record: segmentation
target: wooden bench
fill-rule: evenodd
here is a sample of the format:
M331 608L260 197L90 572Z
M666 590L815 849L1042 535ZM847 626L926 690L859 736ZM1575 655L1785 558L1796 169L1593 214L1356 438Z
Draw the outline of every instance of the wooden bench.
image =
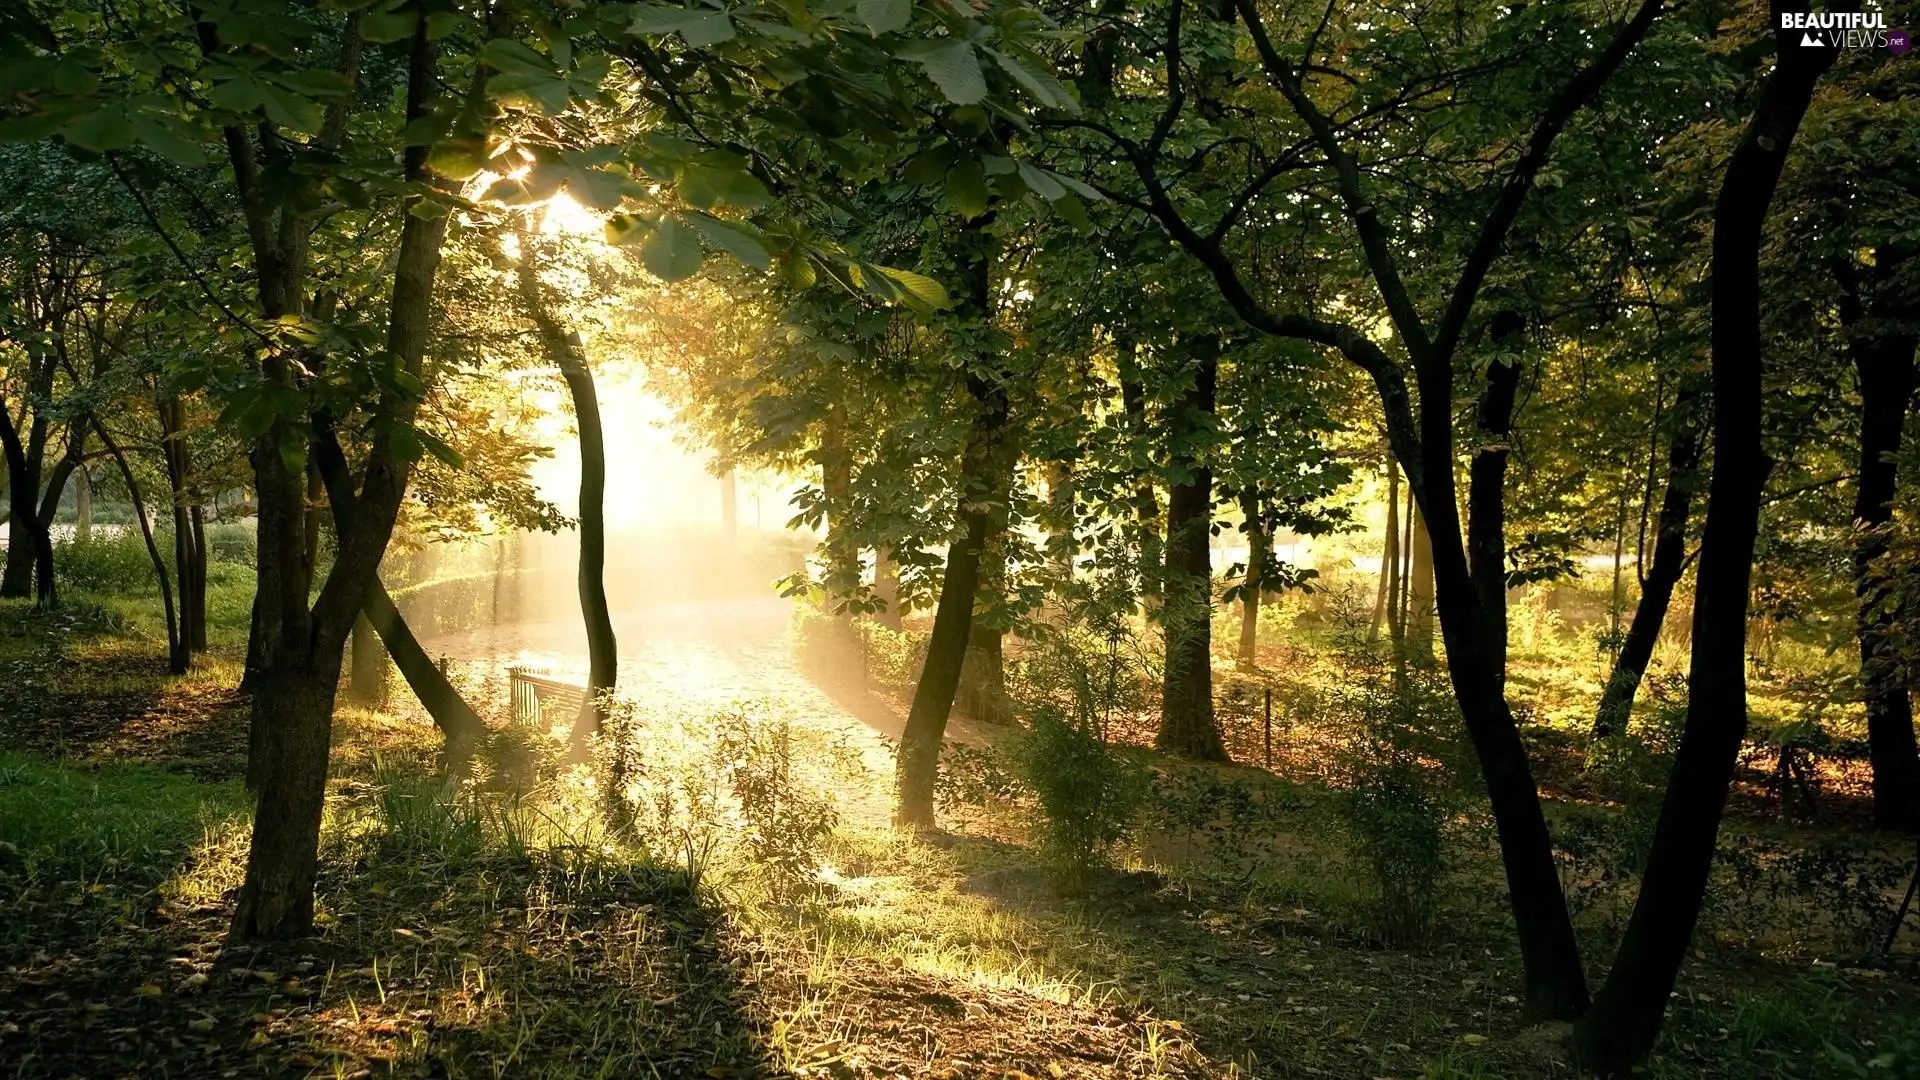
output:
M553 715L565 715L569 721L581 711L586 687L561 681L525 668L509 668L512 715L515 721L536 724L544 731L551 731Z

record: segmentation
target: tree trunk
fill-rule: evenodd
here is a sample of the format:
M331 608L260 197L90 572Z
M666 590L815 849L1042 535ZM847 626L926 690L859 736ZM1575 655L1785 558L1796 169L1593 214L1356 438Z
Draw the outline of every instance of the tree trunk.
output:
M233 923L233 936L244 939L265 940L304 936L311 931L318 862L318 841L324 803L335 689L323 663L302 678L276 671L261 679L254 696L255 720L260 731L260 766L256 778L257 800L245 879ZM262 483L263 497L270 485Z
M934 821L934 787L944 732L959 684L969 639L982 555L988 543L994 480L1009 415L1009 405L1004 389L973 374L966 380L977 411L972 435L963 454L958 508L966 536L950 545L925 660L898 750L895 825L911 828L932 828Z
M1170 485L1167 540L1161 615L1166 640L1161 721L1155 745L1163 751L1203 760L1228 760L1213 708L1211 670L1211 619L1213 604L1210 560L1212 477L1204 458L1197 455L1182 464L1187 479ZM1219 335L1207 335L1194 341L1195 376L1179 411L1174 442L1192 442L1209 429L1215 404L1215 384L1220 346Z
M424 650L376 574L352 628L353 664L350 671L349 694L365 704L384 704L386 696L386 660L390 655L414 694L443 735L443 766L449 773L459 770L485 730L483 721ZM321 476L337 534L352 528L358 516L351 474L341 447L331 430L316 430L314 444L315 475Z
M1886 586L1875 578L1875 560L1887 549L1885 526L1891 521L1897 469L1895 457L1901 445L1905 416L1916 387L1915 351L1920 342L1909 329L1877 326L1851 319L1849 348L1857 371L1861 401L1857 494L1853 510L1856 537L1852 560L1858 606L1857 631L1873 781L1875 824L1887 829L1920 830L1920 754L1916 750L1913 712L1905 674L1885 639L1895 617Z
M1646 1058L1655 1043L1703 901L1722 815L1747 723L1746 634L1754 546L1758 536L1760 501L1769 464L1762 440L1763 411L1760 254L1770 202L1816 82L1838 55L1833 48L1801 46L1793 31L1775 30L1777 64L1768 76L1746 129L1727 164L1715 211L1713 234L1711 364L1715 458L1697 573L1687 723L1675 758L1635 907L1606 983L1575 1029L1578 1063L1606 1075L1624 1075Z
M165 563L157 546L138 483L124 455L102 426L100 433L103 444L118 464L129 494L137 524L151 562L162 598L168 644L169 672L176 675L185 674L189 668L188 651L177 621L172 589Z
M483 720L452 684L440 666L425 651L380 581L376 579L367 595L361 618L355 621L355 677L360 676L359 626L364 623L377 633L386 654L390 655L416 697L443 735L443 767L450 772L458 770L486 730ZM385 666L383 657L379 667L380 689L384 697Z
M1400 640L1398 612L1400 546L1399 541L1399 465L1390 455L1387 459L1388 485L1382 556L1373 615L1368 636L1368 642L1377 642L1383 619L1388 624L1390 640L1396 643Z
M85 544L90 542L92 530L92 485L89 471L84 463L78 468L75 478L76 494L75 503L76 515L74 536L76 543Z
M575 756L586 751L587 739L600 731L604 713L604 696L612 692L617 682L618 650L604 585L606 456L605 442L595 383L577 336L566 332L558 322L534 263L536 239L524 228L519 233L518 281L522 302L567 385L575 411L581 454L581 478L578 507L580 544L578 589L588 642L589 674L581 711L568 741Z
M1159 503L1151 470L1144 470L1136 483L1134 500L1136 521L1140 538L1140 592L1149 611L1157 607L1161 589L1160 583L1163 554ZM1119 371L1123 410L1130 436L1137 444L1145 445L1150 437L1146 412L1145 390L1138 365L1137 345L1129 338L1116 341L1117 366Z
M1493 666L1503 689L1507 657L1507 576L1504 525L1504 479L1510 451L1511 425L1520 372L1519 362L1497 357L1489 363L1476 417L1481 444L1470 461L1469 514L1467 541L1470 575L1476 587ZM1517 326L1501 330L1502 315L1495 315L1495 343L1507 343L1520 332ZM1428 591L1431 592L1431 544L1427 544ZM1417 568L1421 544L1415 550Z
M162 394L155 403L162 435L162 453L168 481L170 510L173 526L173 553L176 579L180 584L181 604L181 636L190 655L196 648L204 650L206 638L204 623L204 590L199 585L203 571L202 552L196 539L190 503L190 461L185 440L184 406L179 396Z
M1414 658L1429 662L1433 657L1435 596L1433 548L1425 517L1416 504L1409 523L1410 549L1408 575L1405 587L1406 599L1404 633L1407 649ZM1504 644L1504 615L1500 630ZM1500 656L1504 664L1504 647ZM1504 566L1500 576L1504 582Z
M957 701L961 714L987 724L1003 725L1013 723L1012 703L1006 687L1004 656L1004 629L981 618L981 607L997 608L1006 602L1006 543L1016 450L1009 442L1002 442L995 460L996 470L990 482L987 534L977 576L975 611L970 621L966 655L963 661Z
M356 619L351 639L351 661L348 693L352 700L369 708L382 709L387 705L388 654L371 622L364 612Z
M0 397L0 449L4 449L9 479L9 542L3 571L0 571L0 597L25 597L34 595L35 562L42 543L35 500L39 492L40 478L39 460L33 454L30 445L23 445L6 402ZM35 426L43 426L45 421L34 419Z
M1653 555L1643 578L1640 597L1596 712L1592 734L1599 739L1625 732L1639 686L1659 639L1673 592L1685 570L1686 533L1701 454L1700 434L1687 418L1699 394L1683 392L1675 410L1676 422L1686 425L1676 432L1668 451L1667 484L1658 515Z
M1239 661L1245 667L1251 669L1258 666L1258 620L1264 583L1263 572L1271 551L1271 535L1262 517L1261 500L1257 490L1249 485L1241 491L1241 507L1249 548L1242 590L1242 621L1239 646Z
M579 431L581 454L581 481L579 501L580 552L578 586L588 639L589 676L580 718L569 740L583 748L585 739L601 730L606 695L611 694L617 682L618 650L605 589L604 572L606 552L604 503L606 482L605 443L594 380L588 366L572 341L568 340L569 359L560 365L571 394Z
M259 552L256 579L272 633L254 683L253 736L247 779L258 793L248 862L229 941L281 938L311 933L318 837L324 802L333 706L345 647L355 619L374 581L405 497L412 461L394 434L415 421L417 398L384 394L371 419L374 433L351 528L340 529L337 549L317 599L312 598L313 567L304 550L310 508L302 488L302 464L282 451L306 444L306 432L278 417L251 449L259 500ZM423 195L407 198L390 295L385 344L405 375L419 380L432 325L434 288L448 217L413 214ZM242 181L263 315L270 319L301 312L306 248L304 228L292 205L283 206L278 224L268 221L265 198L245 186L255 167L245 130L229 127L226 142ZM408 123L431 113L438 97L437 47L423 18L416 22L410 44L405 94ZM260 372L271 385L298 393L289 358L270 349L260 356ZM437 183L427 167L427 147L416 144L403 152L403 176L411 186ZM468 96L476 102L483 92L482 76L476 75ZM307 419L320 427L324 414Z

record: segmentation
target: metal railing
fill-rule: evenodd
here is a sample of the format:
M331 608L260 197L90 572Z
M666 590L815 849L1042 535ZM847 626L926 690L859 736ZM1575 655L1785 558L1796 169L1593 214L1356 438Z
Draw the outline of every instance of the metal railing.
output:
M579 713L584 701L585 687L561 681L518 666L509 669L512 714L514 721L536 724L544 731L552 728L551 715L565 716L569 721ZM563 711L550 714L551 708Z

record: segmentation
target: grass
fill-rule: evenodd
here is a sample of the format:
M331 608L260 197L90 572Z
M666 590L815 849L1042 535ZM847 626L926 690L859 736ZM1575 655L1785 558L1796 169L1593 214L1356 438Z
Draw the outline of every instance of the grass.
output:
M693 875L675 848L653 849L607 825L592 774L562 770L539 740L505 730L485 749L477 782L451 794L431 772L431 729L390 713L342 709L326 819L316 938L258 949L225 942L225 924L244 865L247 798L234 777L233 746L244 748L244 715L220 694L237 674L231 652L194 676L166 677L138 623L81 604L57 619L0 604L0 660L23 679L0 713L15 750L0 760L0 1075L580 1077L878 1076L1474 1078L1520 1080L1569 1075L1560 1032L1528 1026L1516 1002L1517 962L1484 823L1460 822L1433 945L1404 951L1379 946L1333 795L1310 768L1287 782L1250 769L1220 774L1255 791L1262 813L1236 820L1243 844L1216 844L1204 814L1190 836L1164 825L1119 846L1085 897L1061 897L1028 839L1026 810L1006 802L945 812L946 833L914 840L851 813L807 855L823 868L812 888L775 891L732 845ZM1649 1073L1660 1080L1920 1078L1920 998L1906 969L1832 964L1819 937L1775 946L1709 926L1676 994L1667 1035ZM885 782L822 745L794 769L809 789L853 793ZM1612 912L1597 903L1580 920L1591 957L1607 956ZM1735 832L1797 844L1805 829L1740 822ZM697 745L677 745L678 769L708 768ZM1770 927L1796 919L1786 906L1752 915ZM1303 724L1287 745L1315 745Z

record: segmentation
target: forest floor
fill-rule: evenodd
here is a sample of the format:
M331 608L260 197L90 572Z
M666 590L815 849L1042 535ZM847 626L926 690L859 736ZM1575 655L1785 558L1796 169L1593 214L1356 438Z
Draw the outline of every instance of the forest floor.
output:
M921 841L898 837L883 824L898 694L861 684L818 686L794 669L780 605L729 601L637 612L622 623L624 693L653 707L783 718L833 752L841 826L818 851L824 864L805 894L769 893L751 867L711 865L695 880L681 858L651 859L613 841L563 777L534 797L512 790L513 754L494 753L481 796L443 800L429 771L432 731L405 710L341 709L314 939L259 948L228 945L223 936L245 857L245 717L230 656L184 678L167 677L155 645L83 603L52 617L0 604L0 666L10 687L0 711L0 799L0 1076L745 1077L749 1076L1534 1078L1567 1075L1563 1030L1526 1025L1516 1000L1517 963L1484 838L1452 870L1435 939L1416 949L1384 949L1356 916L1356 890L1320 778L1226 769L1262 807L1260 841L1236 859L1211 859L1205 835L1129 851L1078 899L1058 894L1014 807L946 811L943 832ZM1920 987L1911 958L1877 961L1743 940L1733 919L1709 925L1680 983L1655 1077L1857 1078L1920 1076ZM575 646L559 625L436 643L477 701L504 703L499 671L514 661L563 669ZM1601 959L1611 924L1593 903L1581 926Z

